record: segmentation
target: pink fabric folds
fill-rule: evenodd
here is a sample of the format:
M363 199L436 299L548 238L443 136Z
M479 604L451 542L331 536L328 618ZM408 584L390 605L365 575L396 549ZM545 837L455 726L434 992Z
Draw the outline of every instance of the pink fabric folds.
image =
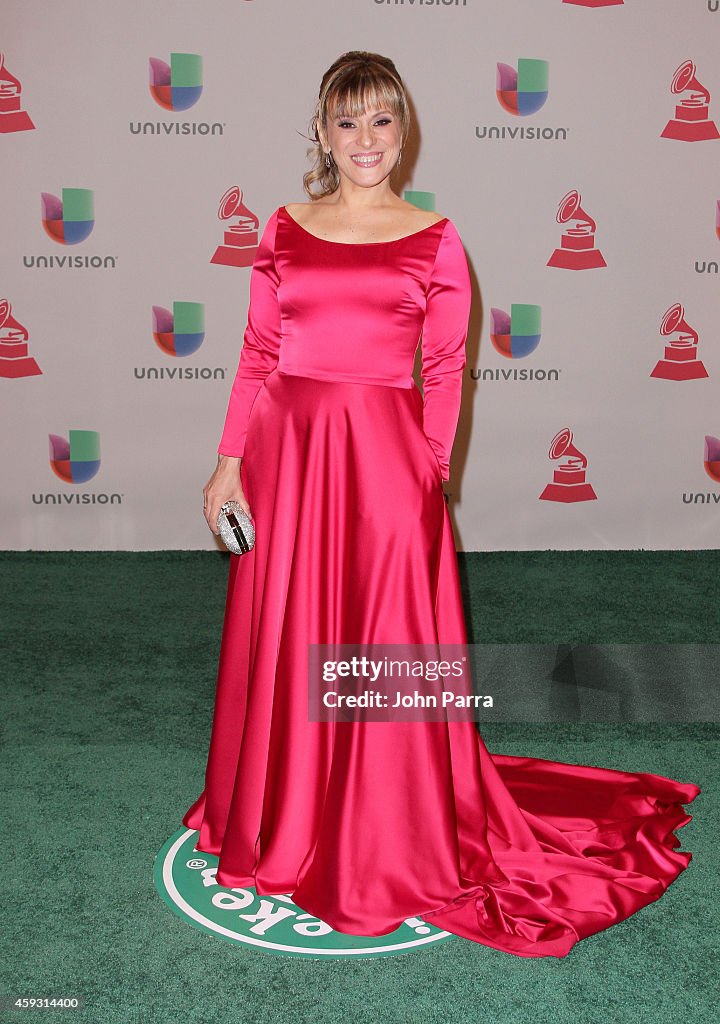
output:
M308 234L281 207L268 223L253 271L248 329L219 450L244 456L240 474L256 525L256 545L249 554L231 557L214 716L204 791L183 818L184 825L199 830L197 849L219 855L218 883L228 887L253 885L259 894L290 894L299 906L343 933L382 935L414 916L473 940L521 957L565 956L577 940L606 928L660 897L692 858L680 849L674 832L691 819L683 807L698 795L698 786L650 774L490 754L473 722L311 722L308 717L308 643L467 643L452 526L442 491L457 420L469 302L469 272L458 235L448 219L399 241L358 246L324 242ZM412 381L412 361L422 331L425 401Z

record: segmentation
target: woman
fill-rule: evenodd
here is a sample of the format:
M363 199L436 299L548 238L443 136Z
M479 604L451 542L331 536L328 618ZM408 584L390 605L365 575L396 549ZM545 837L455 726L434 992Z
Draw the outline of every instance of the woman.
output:
M654 775L489 754L473 721L311 721L308 712L308 645L322 643L467 643L454 541L443 493L458 416L470 301L469 267L452 221L416 208L396 196L389 182L410 130L406 91L392 61L375 54L352 52L339 57L322 79L316 117L317 160L304 182L312 202L278 208L267 223L252 271L248 323L215 471L205 488L205 515L213 533L222 502L234 498L255 520L258 540L250 553L232 557L205 790L182 820L199 831L197 849L219 855L218 882L224 886L254 886L259 894L291 894L297 905L343 933L385 935L411 916L501 950L526 957L565 956L578 939L608 927L659 897L691 860L672 832L690 820L682 805L696 798L698 787ZM412 380L413 360L420 337L423 397Z

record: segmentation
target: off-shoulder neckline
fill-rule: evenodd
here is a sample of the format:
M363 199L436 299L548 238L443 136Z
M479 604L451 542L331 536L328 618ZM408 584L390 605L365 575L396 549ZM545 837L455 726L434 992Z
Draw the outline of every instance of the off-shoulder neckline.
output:
M445 217L419 230L395 239L373 242L342 242L324 239L310 232L295 220L289 213L286 206L281 206L279 209L285 214L286 218L302 232L315 240L324 244L349 247L353 246L378 246L395 244L420 235L427 231L449 222L449 218Z

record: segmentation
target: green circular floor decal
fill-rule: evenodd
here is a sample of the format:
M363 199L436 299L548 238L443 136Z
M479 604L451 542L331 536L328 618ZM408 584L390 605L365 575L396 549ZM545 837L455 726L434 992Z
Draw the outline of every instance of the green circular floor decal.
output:
M455 937L452 933L438 929L419 918L409 918L394 932L380 936L353 936L338 932L317 918L296 906L289 895L258 896L254 888L224 888L215 881L218 857L194 849L198 831L183 828L167 840L155 859L154 878L156 887L162 898L181 918L195 927L223 939L268 953L315 958L389 956L408 952Z

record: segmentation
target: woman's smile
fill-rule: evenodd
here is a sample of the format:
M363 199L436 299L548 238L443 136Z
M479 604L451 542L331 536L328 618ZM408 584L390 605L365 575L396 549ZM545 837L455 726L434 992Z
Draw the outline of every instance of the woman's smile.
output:
M368 154L359 154L351 156L352 161L359 166L366 167L375 167L380 163L383 157L383 153L372 153Z

